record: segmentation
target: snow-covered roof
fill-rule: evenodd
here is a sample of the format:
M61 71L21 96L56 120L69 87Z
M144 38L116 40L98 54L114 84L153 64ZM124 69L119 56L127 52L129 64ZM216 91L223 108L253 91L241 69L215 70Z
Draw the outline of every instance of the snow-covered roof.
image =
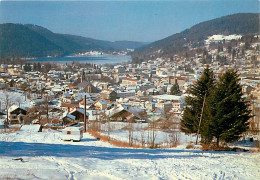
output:
M27 111L27 110L16 105L12 105L8 110L8 112L11 112L17 109L18 108L22 109L26 111Z
M100 100L98 101L99 103L105 105L103 104L107 104L109 103L105 100Z
M84 114L84 109L78 108L74 110L69 113L71 114L76 111L81 112L79 113ZM86 115L89 116L89 113L87 112L86 111Z
M74 120L77 118L75 116L68 113L67 113L65 117L67 117Z
M181 98L181 96L171 95L163 94L165 95L157 95L153 96L154 99L167 100L180 100Z
M62 89L58 88L53 88L52 91L55 92L62 92Z
M105 112L106 116L112 117L113 115L124 110L127 110L127 107L124 105L118 104L120 105L115 106L117 107L112 108L109 110L108 110Z
M44 99L33 99L35 100L30 100L35 103L40 103L44 102Z
M78 93L76 94L78 98L79 99L83 99L86 94L87 99L88 98L91 98L91 95L88 93Z

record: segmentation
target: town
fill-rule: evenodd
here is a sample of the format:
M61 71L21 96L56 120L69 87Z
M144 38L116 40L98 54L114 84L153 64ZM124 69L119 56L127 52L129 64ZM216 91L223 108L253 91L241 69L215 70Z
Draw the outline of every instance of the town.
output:
M84 118L87 122L87 131L99 139L102 134L112 138L128 142L130 146L137 145L141 147L172 147L180 142L180 123L185 105L185 97L189 95L188 90L200 77L205 68L209 66L217 76L222 74L229 69L236 69L240 75L244 96L250 103L253 116L250 120L249 130L243 136L260 140L260 67L259 50L260 44L258 36L243 37L239 35L215 35L207 38L204 49L200 50L195 48L188 44L186 45L190 52L197 52L192 55L181 56L177 54L170 58L158 58L134 64L128 63L99 65L74 62L70 64L56 64L35 62L31 63L27 62L19 64L0 64L0 71L0 119L0 128L7 130L26 124L39 124L44 128L60 129L79 123L84 126ZM122 130L128 133L124 140L120 139L114 131ZM162 132L166 138L155 137L156 132ZM186 141L190 141L192 137Z

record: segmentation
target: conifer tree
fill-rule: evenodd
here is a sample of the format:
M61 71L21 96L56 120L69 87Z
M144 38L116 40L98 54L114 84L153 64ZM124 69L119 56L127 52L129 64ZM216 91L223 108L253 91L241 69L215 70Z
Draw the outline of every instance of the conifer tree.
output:
M173 85L170 90L171 94L172 95L176 95L180 94L180 91L178 83L177 83Z
M249 105L242 96L243 96L241 84L240 86L239 81L239 77L238 73L234 70L229 70L220 77L215 89L211 94L209 98L208 97L208 102L210 105L206 112L207 118L211 120L208 126L210 130L210 136L216 137L217 141L217 145L219 145L219 141L230 142L240 139L242 133L248 129L248 121L251 116L250 114L250 110L248 109Z
M192 86L188 92L191 95L186 97L185 102L186 100L186 105L181 123L181 130L186 133L196 133L199 127L199 123L204 99L204 96L208 97L211 90L212 89L214 89L215 84L215 80L214 75L212 70L207 66L204 71L199 80ZM201 134L203 139L205 139L204 134L208 134L209 133L205 130L208 128L204 127L207 124L207 122L204 116L203 118L201 126L201 127L203 134Z

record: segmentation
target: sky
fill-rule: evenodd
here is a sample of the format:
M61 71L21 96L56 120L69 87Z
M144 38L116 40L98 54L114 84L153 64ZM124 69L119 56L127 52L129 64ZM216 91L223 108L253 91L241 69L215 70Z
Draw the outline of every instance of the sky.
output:
M259 13L259 0L179 0L157 1L158 0L128 1L124 0L118 1L112 1L108 0L100 1L91 1L87 0L77 1L72 0L68 1L30 1L12 1L0 1L0 23L10 23L33 24L42 26L54 32L59 33L78 35L97 39L115 41L124 40L150 42L158 40L182 31L198 23L227 15L238 13L249 13L247 12Z

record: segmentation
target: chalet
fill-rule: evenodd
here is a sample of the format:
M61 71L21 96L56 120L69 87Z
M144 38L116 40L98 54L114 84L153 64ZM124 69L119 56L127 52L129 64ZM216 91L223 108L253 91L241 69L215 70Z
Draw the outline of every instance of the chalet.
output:
M26 116L27 112L27 110L23 108L19 107L15 105L11 106L8 110L8 119L11 125L12 124L22 124L25 116Z
M60 118L60 115L63 114L64 111L56 107L52 108L49 112L49 117L52 118Z
M62 121L63 119L63 123L64 125L73 124L75 122L76 118L76 117L68 113L66 113L64 117L63 115Z
M84 121L84 109L78 108L75 109L68 114L70 114L74 116L75 116L75 120L80 122ZM85 112L86 116L87 121L89 117L89 113L87 112Z
M139 118L136 116L130 111L128 109L126 106L119 104L121 105L118 105L112 108L107 111L106 112L106 116L112 121L118 121L127 122L131 121L132 122Z

